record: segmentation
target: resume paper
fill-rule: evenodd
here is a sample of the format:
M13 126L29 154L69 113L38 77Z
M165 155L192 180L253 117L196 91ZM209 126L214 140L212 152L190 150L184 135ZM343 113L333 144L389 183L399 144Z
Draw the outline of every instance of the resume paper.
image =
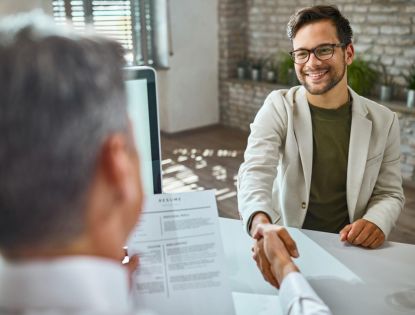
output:
M147 198L140 221L128 241L128 255L139 254L139 270L134 274L133 287L134 301L138 307L148 309L160 314L191 314L206 315L217 314L230 315L235 314L231 292L225 272L225 261L219 226L218 215L214 191L200 191L194 192L152 195Z

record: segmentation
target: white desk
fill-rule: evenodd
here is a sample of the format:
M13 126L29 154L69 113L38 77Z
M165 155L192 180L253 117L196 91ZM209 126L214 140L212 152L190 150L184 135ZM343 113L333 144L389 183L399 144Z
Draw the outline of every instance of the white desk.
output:
M353 314L370 315L415 314L415 245L387 242L380 249L372 250L346 245L339 241L338 235L334 234L289 228L290 233L296 241L300 252L300 257L296 262L302 272L309 281L314 289L336 315L349 315ZM253 309L261 310L263 314L270 314L269 308L275 308L275 315L279 314L277 290L266 283L263 279L251 257L251 249L252 241L244 231L240 221L220 218L220 223L230 283L233 292L242 292L244 297L251 303L261 303L266 300L268 310L259 307L248 310L245 306L238 310L238 315L247 314ZM262 294L255 297L251 294Z

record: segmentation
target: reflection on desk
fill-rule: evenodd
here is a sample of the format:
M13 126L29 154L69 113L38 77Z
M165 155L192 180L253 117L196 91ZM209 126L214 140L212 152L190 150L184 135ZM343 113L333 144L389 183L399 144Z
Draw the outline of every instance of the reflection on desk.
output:
M290 233L296 242L300 253L300 258L294 260L314 289L336 315L365 314L387 315L396 314L415 314L415 245L387 242L380 249L370 250L341 243L337 234L289 228ZM220 224L226 259L227 269L238 315L249 314L248 310L260 310L260 314L280 314L281 309L277 307L278 303L277 290L266 283L251 256L252 239L246 234L240 221L228 219L220 219ZM241 302L246 304L249 299L251 307L242 307ZM267 300L267 308L260 304Z

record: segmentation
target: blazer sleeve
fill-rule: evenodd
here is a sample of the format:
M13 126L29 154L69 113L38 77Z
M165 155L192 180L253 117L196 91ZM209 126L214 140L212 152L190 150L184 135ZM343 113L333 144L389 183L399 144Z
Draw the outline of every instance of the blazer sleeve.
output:
M287 129L287 115L282 94L279 92L273 91L267 98L250 126L251 130L248 140L247 147L244 156L244 161L241 165L238 174L238 208L245 227L249 234L249 227L252 216L261 210L270 216L272 222L277 222L281 215L273 209L272 202L272 187L277 174L277 168L279 161L282 146L283 146Z
M402 180L400 166L400 135L399 122L395 113L389 131L385 149L379 173L372 195L369 200L367 207L367 211L363 218L375 223L384 233L386 238L394 226L403 207L404 203L404 197L402 185Z

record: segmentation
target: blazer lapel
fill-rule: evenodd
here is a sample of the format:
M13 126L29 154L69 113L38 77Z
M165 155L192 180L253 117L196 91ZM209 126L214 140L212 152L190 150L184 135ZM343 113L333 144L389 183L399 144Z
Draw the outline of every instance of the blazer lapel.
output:
M347 178L347 202L350 220L353 221L354 217L355 209L362 182L367 158L372 127L372 122L366 118L367 110L365 106L361 101L361 97L349 88L353 99L352 108L352 118L350 135L348 159Z
M306 96L306 91L304 87L300 87L295 94L295 103L293 111L293 117L294 131L296 138L299 150L305 181L306 186L306 190L309 194L310 189L312 168L313 147L312 132L312 124L310 111L308 103Z

